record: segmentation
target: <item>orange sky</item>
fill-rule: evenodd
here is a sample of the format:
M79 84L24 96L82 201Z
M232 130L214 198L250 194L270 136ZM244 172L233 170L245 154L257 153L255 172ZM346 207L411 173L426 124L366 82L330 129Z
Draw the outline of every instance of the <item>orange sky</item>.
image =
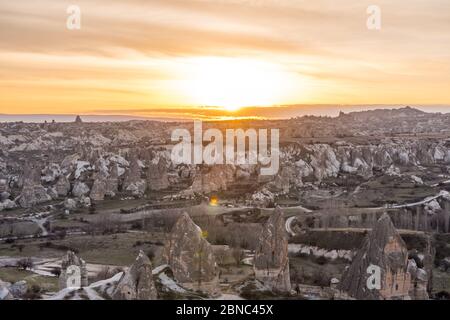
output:
M326 1L276 0L129 0L125 1L59 0L16 1L0 0L0 113L28 114L57 113L152 115L152 110L163 116L166 108L168 116L187 106L191 112L200 105L219 106L232 109L248 105L330 104L450 104L450 2L439 0L376 0L382 11L382 27L379 32L366 29L367 7L375 1L355 0ZM81 9L81 30L66 30L67 6L77 4Z

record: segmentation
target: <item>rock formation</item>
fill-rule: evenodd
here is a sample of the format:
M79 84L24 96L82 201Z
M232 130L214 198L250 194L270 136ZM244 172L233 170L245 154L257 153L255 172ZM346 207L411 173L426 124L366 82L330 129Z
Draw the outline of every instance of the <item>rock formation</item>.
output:
M15 297L17 298L21 298L26 294L28 289L28 285L26 281L25 280L21 280L11 285L8 289L11 294Z
M111 169L108 177L106 181L106 190L105 195L110 197L114 197L117 194L119 185L119 177L118 168L117 164L114 164Z
M189 289L202 291L213 295L219 293L218 282L218 269L212 247L205 238L205 234L192 220L187 213L183 213L177 221L174 226L164 248L162 260L171 267L175 278L182 286Z
M157 297L157 293L153 279L152 270L152 265L148 257L144 254L141 250L136 260L127 272L123 273L122 277L121 277L113 294L113 299L118 300L155 300Z
M98 201L104 200L104 199L106 192L106 180L101 176L99 176L94 182L94 183L91 190L90 195L91 200Z
M60 175L57 182L55 186L56 191L58 195L58 196L63 197L67 196L68 192L69 193L71 185L70 184L70 183L65 175Z
M75 199L66 198L64 201L64 208L68 210L75 210L77 207L77 201L73 200Z
M416 262L411 258L408 262L407 270L411 277L412 283L410 288L409 295L411 299L418 300L428 300L429 296L427 291L428 281L428 275L426 271L422 268L418 267Z
M339 288L350 296L357 299L364 300L380 300L403 299L410 299L409 295L409 291L411 287L411 275L408 271L408 251L404 242L393 225L389 216L385 213L377 222L371 232L367 237L362 247L358 252L349 268L344 273ZM371 266L379 267L381 271L380 278L380 288L369 289L368 280L372 275L369 270Z
M145 181L141 179L141 168L138 160L135 156L131 161L129 170L126 173L123 184L122 190L134 196L143 196L146 190L146 185Z
M7 180L2 178L1 180L0 178L0 195L8 192L8 187Z
M59 279L59 284L60 290L69 287L84 287L88 286L88 275L85 261L77 256L72 251L68 251L66 255L63 257L61 267L61 273Z
M46 189L42 185L40 182L40 176L38 168L32 168L27 165L24 171L23 182L23 186L22 191L20 195L19 202L20 206L25 208L29 208L41 203L46 202L51 200L51 197L47 193Z
M285 222L281 208L276 208L274 212L269 218L263 228L259 237L258 246L255 253L254 264L255 278L263 283L270 290L277 292L291 292L291 287L289 269L288 246L288 238L285 229Z
M234 176L235 168L230 165L213 165L215 166L207 167L203 168L201 171L196 173L193 181L192 188L194 192L201 193L208 193L215 192L221 190L227 190L227 185L234 180Z
M14 298L14 297L9 290L9 283L4 282L0 280L0 301L3 300L13 300Z
M86 183L79 181L77 181L74 186L72 190L72 195L76 197L81 197L88 194L90 190Z
M167 174L166 162L164 158L160 158L157 164L151 163L149 164L147 172L147 178L148 186L150 190L157 190L155 191L166 189L169 187L169 183L168 179Z

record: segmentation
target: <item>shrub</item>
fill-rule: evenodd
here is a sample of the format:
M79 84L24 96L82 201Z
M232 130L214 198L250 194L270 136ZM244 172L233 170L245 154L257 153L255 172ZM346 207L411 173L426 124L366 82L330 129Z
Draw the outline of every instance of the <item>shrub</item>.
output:
M57 277L59 277L61 274L61 268L57 267L53 269L52 268L51 273Z
M35 284L34 284L30 287L29 287L25 295L24 296L25 299L31 300L35 300L40 298L41 297L40 295L42 291L41 287L39 285Z
M330 281L331 279L325 272L320 270L316 270L313 274L311 279L314 285L325 287L329 286Z
M18 268L23 270L32 269L34 266L34 264L31 258L23 258L17 262L17 266L20 267Z
M325 257L321 256L319 258L318 256L315 260L316 263L320 265L325 265L327 263L327 259Z

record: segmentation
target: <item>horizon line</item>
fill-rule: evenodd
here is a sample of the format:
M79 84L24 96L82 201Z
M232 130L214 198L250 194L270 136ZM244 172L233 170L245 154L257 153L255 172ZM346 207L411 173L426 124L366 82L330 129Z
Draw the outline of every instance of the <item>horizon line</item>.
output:
M213 121L242 120L286 120L299 117L311 116L322 117L329 117L334 118L339 116L340 112L346 113L371 111L378 110L392 110L405 108L409 107L430 114L449 114L450 110L429 110L429 108L450 108L449 104L424 104L419 106L412 104L351 104L347 105L325 104L289 104L291 105L257 106L243 107L235 111L223 110L223 115L219 116L200 114L196 115L194 111L197 108L204 111L207 108L220 108L218 107L201 107L179 108L172 109L180 112L185 109L190 110L191 114L179 114L175 113L163 115L162 109L155 109L155 114L151 115L139 114L137 109L130 109L129 114L124 110L117 110L118 113L31 113L0 113L0 123L15 122L42 123L46 121L58 120L51 117L59 118L58 123L73 122L77 116L89 118L86 122L107 122L146 121L169 122L184 122L196 120ZM246 109L285 109L294 109L305 112L301 114L265 116L240 116L239 112ZM315 113L310 110L301 110L302 107L323 107L334 108L326 113ZM152 112L152 109L143 109L142 112ZM354 110L344 110L350 108L358 108ZM169 107L167 111L172 110Z

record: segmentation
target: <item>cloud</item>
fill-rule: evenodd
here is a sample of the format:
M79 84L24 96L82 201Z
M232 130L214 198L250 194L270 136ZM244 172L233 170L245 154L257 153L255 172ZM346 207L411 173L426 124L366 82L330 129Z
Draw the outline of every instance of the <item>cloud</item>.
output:
M450 103L450 94L443 92L450 84L450 2L438 0L422 1L418 0L376 1L382 11L382 28L378 33L366 29L367 7L373 1L289 0L131 0L126 1L78 0L82 15L81 31L66 30L66 8L74 2L67 0L24 0L18 1L0 0L0 92L3 96L0 101L24 110L34 104L35 109L55 108L63 101L73 109L79 100L74 92L86 94L92 108L105 108L112 103L123 106L129 102L143 108L164 105L190 105L180 93L173 91L172 83L180 78L180 59L186 57L221 56L266 60L298 75L300 80L305 81L304 91L294 92L279 104L293 103L328 102L362 103L368 101L375 103L389 103L403 101L410 96L412 102ZM106 93L113 92L114 102Z

